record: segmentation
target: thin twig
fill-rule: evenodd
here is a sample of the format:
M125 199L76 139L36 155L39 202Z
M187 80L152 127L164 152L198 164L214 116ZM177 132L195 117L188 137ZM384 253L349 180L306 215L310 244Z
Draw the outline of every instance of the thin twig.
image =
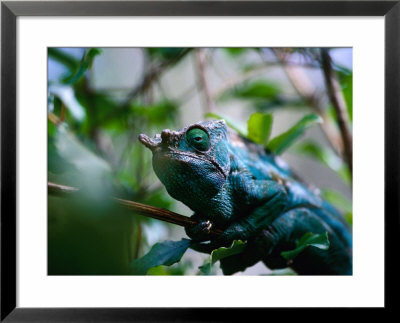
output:
M335 129L331 127L321 102L319 98L315 94L315 89L307 76L304 72L303 69L298 66L292 65L287 65L285 56L279 50L274 50L275 55L281 62L284 70L289 80L299 96L303 98L307 104L315 110L323 119L323 121L320 125L323 133L333 149L339 156L342 156L344 151L342 138L338 135L336 133Z
M215 111L215 106L214 102L213 97L209 88L208 85L206 73L205 58L205 53L204 49L198 48L195 53L196 55L196 63L200 82L203 90L206 103L206 108L207 112L211 112Z
M70 195L79 191L79 189L74 187L58 184L50 182L48 182L48 193L52 195L62 196L66 196Z
M148 73L144 76L143 81L128 94L127 98L122 106L128 105L137 94L144 93L153 83L153 82L157 80L165 70L179 62L181 58L182 58L192 49L188 48L182 50L178 55L173 58L169 60L164 61L158 65L150 69Z
M48 120L55 125L57 125L61 123L62 123L62 122L59 117L54 114L55 113L49 112L48 113Z
M192 227L196 225L198 222L186 216L173 212L169 210L152 206L132 201L122 199L114 197L110 197L118 204L138 214L181 226L185 227L187 226ZM48 182L48 193L54 195L67 197L77 193L79 189L74 187ZM213 227L209 233L215 236L220 235L222 231Z
M257 76L263 72L265 71L266 67L265 66L262 68L252 69L252 70L245 72L242 74L237 76L237 77L229 79L221 86L215 91L214 92L213 97L216 99L220 97L224 92L241 84L252 78Z
M336 112L339 127L344 145L344 154L351 173L352 173L352 135L350 131L348 115L347 114L347 107L340 85L338 78L335 72L332 67L332 61L327 48L323 48L321 51L322 60L322 64L326 85L331 102Z
M264 61L264 63L253 66L250 70L247 71L242 74L228 80L214 92L213 97L216 98L220 97L224 92L241 84L252 78L257 76L261 74L272 67L282 67L289 66L305 68L320 68L316 65L306 64L298 64L291 62L281 62L283 61L272 62Z

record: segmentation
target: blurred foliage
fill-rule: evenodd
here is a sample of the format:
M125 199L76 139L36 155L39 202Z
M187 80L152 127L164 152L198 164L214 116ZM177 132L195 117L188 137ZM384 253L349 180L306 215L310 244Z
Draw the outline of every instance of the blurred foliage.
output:
M264 101L268 99L271 100L276 100L278 96L281 91L276 84L263 80L257 80L257 81L245 83L233 89L227 90L229 91L224 92L220 99L225 100L232 98L248 99L253 100L262 100Z
M347 198L337 191L329 189L324 189L322 192L322 196L329 202L331 203L339 209L342 213L349 224L352 225L352 201Z
M48 48L49 71L48 94L48 181L80 188L80 194L71 198L48 196L48 275L109 275L144 274L151 275L218 274L217 261L243 251L245 243L237 240L228 248L220 248L202 258L202 266L194 266L191 258L185 253L190 246L190 240L169 241L173 225L140 216L117 206L110 197L115 196L166 209L175 209L178 205L167 193L153 172L150 153L136 140L140 133L155 134L166 128L180 129L186 113L182 107L195 96L203 94L201 89L190 90L183 100L167 91L163 84L164 75L181 67L183 61L195 63L195 48L152 48L142 49L144 69L143 75L136 75L137 82L120 97L115 94L115 89L98 89L93 84L93 68L97 60L103 56L106 49L92 48ZM322 118L337 130L337 116L328 99L322 110L317 111L311 102L294 91L287 91L288 85L272 74L264 73L270 69L281 70L285 64L294 64L305 69L321 70L319 49L289 48L274 49L254 48L206 48L206 61L208 73L223 74L212 62L218 56L237 66L237 77L221 81L230 84L221 92L213 92L216 110L204 109L201 114L213 119L225 119L228 125L240 134L278 154L286 152L314 159L351 186L351 174L342 156L328 144L302 138L307 128L320 124ZM352 70L335 63L334 68L337 74L347 106L350 122L352 119ZM270 137L277 118L274 111L291 111L300 110L303 118L278 136ZM352 202L334 189L323 188L323 196L345 214L347 221L352 222ZM324 244L322 237L308 236L301 241L292 255L309 245ZM247 117L247 124L238 120L234 109ZM237 101L242 107L229 109L222 107ZM284 64L277 58L277 50L285 60ZM326 92L319 93L315 94L326 98ZM193 80L199 79L199 75L194 75Z
M315 142L307 140L302 142L295 146L295 150L298 154L302 155L307 156L316 160L325 165L338 174L343 181L347 184L351 184L351 177L349 169L342 159L337 156L331 149Z

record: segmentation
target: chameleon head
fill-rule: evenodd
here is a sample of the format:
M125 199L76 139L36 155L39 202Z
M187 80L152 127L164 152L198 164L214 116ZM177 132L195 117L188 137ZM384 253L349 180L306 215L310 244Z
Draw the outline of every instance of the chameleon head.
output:
M216 195L224 184L229 173L229 166L228 134L226 124L222 119L218 121L208 121L195 123L178 131L163 130L160 135L157 135L152 139L143 134L139 135L139 141L153 152L153 167L155 172L171 196L181 201L193 209L196 204L202 204L201 201L205 201Z

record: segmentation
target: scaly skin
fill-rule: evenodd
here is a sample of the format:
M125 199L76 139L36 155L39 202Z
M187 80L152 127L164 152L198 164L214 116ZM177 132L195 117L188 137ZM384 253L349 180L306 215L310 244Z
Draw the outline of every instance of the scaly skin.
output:
M271 269L290 267L300 274L307 275L352 275L352 241L350 229L339 212L294 175L284 162L261 147L233 133L228 133L224 120L200 122L176 131L165 130L153 139L141 134L138 139L153 152L153 168L170 195L185 204L195 212L193 216L200 223L193 228L186 228L187 235L199 243L193 248L199 251L208 253L219 246L228 246L234 239L247 240L247 247L243 253L222 260L221 264L224 274L232 274L262 261ZM319 235L327 231L331 247L327 250L310 247L306 248L293 261L288 262L281 256L280 252L294 249L298 240L308 231ZM214 239L210 239L209 231L211 226L223 229L223 234ZM209 239L211 243L201 243Z

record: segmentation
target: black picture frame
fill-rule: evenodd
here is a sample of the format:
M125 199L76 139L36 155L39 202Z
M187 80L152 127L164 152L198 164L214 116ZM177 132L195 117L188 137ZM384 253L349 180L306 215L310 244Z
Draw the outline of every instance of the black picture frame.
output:
M16 130L16 19L20 16L384 16L385 22L385 308L389 309L395 306L390 290L396 288L399 274L395 272L394 258L398 253L396 240L399 236L399 172L400 68L400 1L380 1L188 1L120 1L58 2L54 1L36 2L5 1L1 3L1 236L1 321L12 322L71 322L104 321L118 322L137 321L231 321L238 319L237 309L157 308L79 308L16 308L16 274ZM247 311L258 311L254 315L265 315L265 309L247 309ZM371 169L371 177L375 173Z

